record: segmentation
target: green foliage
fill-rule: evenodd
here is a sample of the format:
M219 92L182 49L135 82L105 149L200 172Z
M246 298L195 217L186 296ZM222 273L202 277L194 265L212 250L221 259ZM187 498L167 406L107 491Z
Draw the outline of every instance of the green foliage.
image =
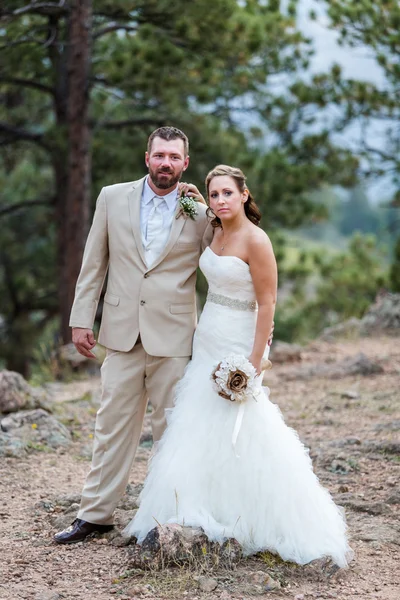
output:
M393 260L390 271L390 279L389 277L390 287L391 291L395 292L400 293L400 237L399 237L395 246Z
M353 316L360 317L374 300L379 289L387 284L387 276L384 259L374 236L355 234L350 240L348 248L340 252L309 249L300 254L297 262L290 266L290 279L293 283L287 298L278 305L276 319L276 335L278 339L306 341L318 335L322 329Z
M262 224L272 238L280 265L285 259L285 237L280 230L318 223L327 217L331 206L315 197L318 190L324 192L334 185L355 187L360 159L332 143L331 128L344 126L359 115L397 118L398 108L391 91L380 92L368 84L343 81L339 67L305 80L304 75L313 47L295 28L297 2L290 1L285 13L277 0L199 0L195 2L158 0L98 0L93 2L92 59L88 69L92 147L92 203L103 185L132 180L144 175L144 151L149 133L158 126L167 124L181 127L190 137L191 161L186 177L204 189L205 174L218 162L242 167L263 213ZM23 15L14 12L28 5L24 0L4 0L0 9L0 43L3 59L0 69L0 142L3 152L0 165L0 289L3 319L0 358L5 357L9 366L25 371L40 331L58 316L57 244L61 219L53 208L69 178L66 168L69 95L67 62L69 3L33 3ZM279 316L283 336L297 335L299 315L309 301L309 286L316 293L321 305L328 300L322 284L322 274L349 289L350 280L339 281L340 268L349 271L348 263L324 265L322 250L300 253L280 271L280 284L290 286L295 302ZM363 216L360 231L371 231L375 219L361 192L355 191L356 196L344 207L341 233L348 235L354 228L350 223L356 205ZM373 31L379 39L379 55L393 89L398 80L397 63L393 59L399 48L389 42L379 22ZM352 9L352 19L364 19L355 2L329 2L334 25L350 31L352 22L345 11ZM351 310L360 311L357 295L352 303L339 298L333 311L339 316ZM332 123L322 117L333 102L344 109L340 120ZM379 1L378 6L389 13L390 36L397 12L393 2ZM359 265L365 259L350 249L350 260ZM12 211L7 210L27 201L42 203ZM362 1L368 15L374 3ZM386 145L393 165L392 145ZM365 290L366 282L361 278L357 283ZM204 291L204 280L200 280L199 289Z
M371 206L363 189L357 186L352 192L347 200L343 204L341 217L338 225L341 233L346 236L358 230L363 233L378 233L381 225L379 217L379 210Z
M361 155L368 164L367 171L379 174L389 172L398 190L400 183L400 106L398 100L398 95L400 80L400 46L399 41L400 7L398 0L325 0L333 27L338 30L341 43L353 47L368 47L369 55L374 57L381 68L385 78L385 84L381 87L363 81L347 80L338 80L336 92L336 101L343 109L343 125L356 120L362 125L363 135L359 150ZM376 121L382 124L381 133L383 143L374 144L373 139L376 135ZM375 120L375 135L366 135L371 121Z

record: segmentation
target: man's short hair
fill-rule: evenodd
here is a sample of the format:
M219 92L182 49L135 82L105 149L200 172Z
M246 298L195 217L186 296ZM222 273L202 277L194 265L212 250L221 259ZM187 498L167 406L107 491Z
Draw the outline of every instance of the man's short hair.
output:
M166 126L159 128L152 132L148 139L147 152L150 153L153 141L155 137L159 137L167 141L178 139L182 139L184 146L184 157L188 156L189 150L189 141L186 135L180 130L178 128Z

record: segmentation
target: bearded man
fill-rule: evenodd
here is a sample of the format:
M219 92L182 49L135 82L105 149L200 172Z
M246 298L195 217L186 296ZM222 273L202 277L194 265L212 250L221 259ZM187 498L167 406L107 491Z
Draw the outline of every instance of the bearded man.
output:
M175 384L181 379L192 352L192 340L196 324L195 282L199 258L203 249L212 241L212 229L208 222L204 200L195 185L180 183L180 178L189 165L188 138L181 130L171 127L163 127L150 134L145 160L149 174L137 181L104 187L99 195L91 229L87 241L70 320L75 346L82 355L94 359L93 349L96 343L92 329L106 273L108 277L98 341L108 350L101 369L102 387L101 405L96 418L92 464L83 489L81 503L77 517L70 527L54 536L55 542L64 544L78 542L95 532L102 533L112 529L114 510L125 490L139 441L148 399L153 407L151 418L154 443L159 440L166 426L165 410L173 406ZM181 191L198 201L196 217L192 219L180 208L179 197Z

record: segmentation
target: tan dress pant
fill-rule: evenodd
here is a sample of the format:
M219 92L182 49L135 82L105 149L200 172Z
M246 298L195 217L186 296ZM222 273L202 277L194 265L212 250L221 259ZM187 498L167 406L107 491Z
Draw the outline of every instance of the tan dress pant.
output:
M111 524L113 520L113 513L126 488L140 437L148 400L149 399L154 410L151 417L154 443L160 439L166 426L165 409L173 406L175 386L182 376L190 357L163 358L148 355L139 341L130 352L108 351L101 369L102 387L101 408L97 411L92 464L84 486L78 518L97 524Z

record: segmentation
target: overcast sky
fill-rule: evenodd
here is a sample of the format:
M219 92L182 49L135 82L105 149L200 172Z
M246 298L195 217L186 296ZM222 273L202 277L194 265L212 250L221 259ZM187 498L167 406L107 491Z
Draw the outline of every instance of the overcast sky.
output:
M342 73L345 78L357 79L373 83L381 88L385 86L385 80L383 71L370 54L369 49L360 47L356 48L341 47L337 42L338 33L329 28L329 20L326 14L326 3L316 0L300 0L298 8L298 25L302 32L313 40L315 51L311 64L312 73L326 72L333 63L339 63L342 68ZM375 203L388 199L395 190L389 178L381 178L378 182L369 182L367 191L371 200ZM369 136L373 145L377 147L384 145L384 136L382 136L382 127L380 123L374 123L371 128ZM358 133L358 128L356 124L348 129L341 140L346 146L353 147ZM309 17L310 10L314 10L317 14L317 20L313 21Z
M346 78L351 78L360 79L373 82L377 85L384 85L384 77L381 69L374 59L368 55L368 48L344 48L338 45L337 40L338 36L336 32L329 28L329 20L326 14L324 3L316 0L300 0L298 12L298 25L305 35L313 39L316 52L312 62L312 70L315 72L325 72L329 66L336 62L342 66L343 74ZM318 17L316 21L311 20L308 16L311 8L317 13Z

